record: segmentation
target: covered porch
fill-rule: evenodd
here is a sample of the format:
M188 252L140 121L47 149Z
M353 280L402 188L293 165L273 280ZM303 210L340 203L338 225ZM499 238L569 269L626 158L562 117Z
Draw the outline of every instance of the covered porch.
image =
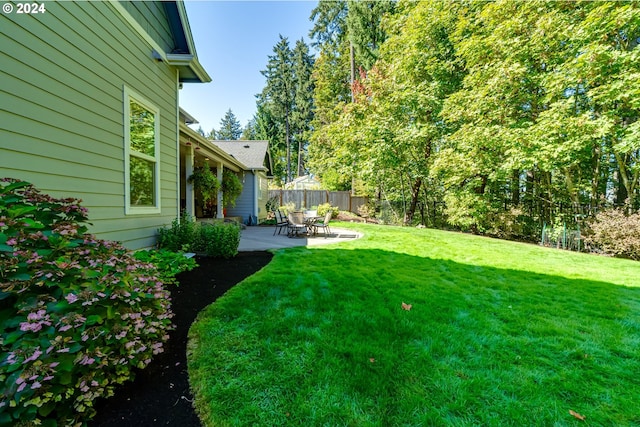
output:
M219 182L222 182L223 173L225 169L241 174L245 168L243 164L215 145L198 133L187 126L187 124L198 123L182 109L180 113L179 138L179 179L180 209L196 219L219 218L224 218L223 199L222 189L219 190L216 199L205 205L200 194L188 180L196 168L201 167L207 164L216 175Z

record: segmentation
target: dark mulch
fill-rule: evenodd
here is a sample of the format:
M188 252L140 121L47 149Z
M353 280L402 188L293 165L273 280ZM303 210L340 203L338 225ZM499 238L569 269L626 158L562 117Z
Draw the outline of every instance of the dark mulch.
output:
M189 389L186 358L186 342L189 328L200 311L240 281L258 271L271 260L273 254L266 252L242 252L232 259L197 258L199 267L189 272L182 273L178 276L179 286L170 286L172 297L172 308L175 314L173 321L176 326L164 348L164 352L154 358L150 365L143 370L137 372L135 380L120 387L110 399L103 399L96 403L97 416L88 424L93 427L105 426L138 427L164 425L184 427L200 427L201 425L192 405L192 396Z

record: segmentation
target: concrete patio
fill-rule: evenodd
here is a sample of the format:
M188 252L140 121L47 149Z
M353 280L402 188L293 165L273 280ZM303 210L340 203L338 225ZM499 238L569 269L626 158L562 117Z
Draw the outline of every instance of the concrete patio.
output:
M273 235L275 226L249 226L241 231L241 237L238 250L241 252L256 251L261 251L271 249L276 249L301 246L315 246L342 242L356 239L361 237L360 233L354 231L335 228L331 227L331 233L327 236L321 233L317 235L313 236L287 237L286 230L282 230L281 234Z

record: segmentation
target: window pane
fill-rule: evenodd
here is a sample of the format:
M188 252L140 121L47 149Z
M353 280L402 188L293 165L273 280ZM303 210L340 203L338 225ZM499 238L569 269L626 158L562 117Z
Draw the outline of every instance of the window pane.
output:
M151 156L155 156L155 114L134 101L130 100L130 148L138 152Z
M132 156L130 156L130 206L155 206L154 177L155 164L151 162Z

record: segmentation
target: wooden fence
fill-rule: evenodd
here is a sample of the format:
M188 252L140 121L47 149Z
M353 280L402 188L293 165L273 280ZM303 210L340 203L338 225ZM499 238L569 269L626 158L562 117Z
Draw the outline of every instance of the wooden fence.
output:
M295 206L295 209L310 209L324 203L328 203L333 206L337 206L340 210L358 213L358 208L368 202L367 197L354 196L348 191L307 190L269 190L269 198L278 197L280 207L292 202Z

